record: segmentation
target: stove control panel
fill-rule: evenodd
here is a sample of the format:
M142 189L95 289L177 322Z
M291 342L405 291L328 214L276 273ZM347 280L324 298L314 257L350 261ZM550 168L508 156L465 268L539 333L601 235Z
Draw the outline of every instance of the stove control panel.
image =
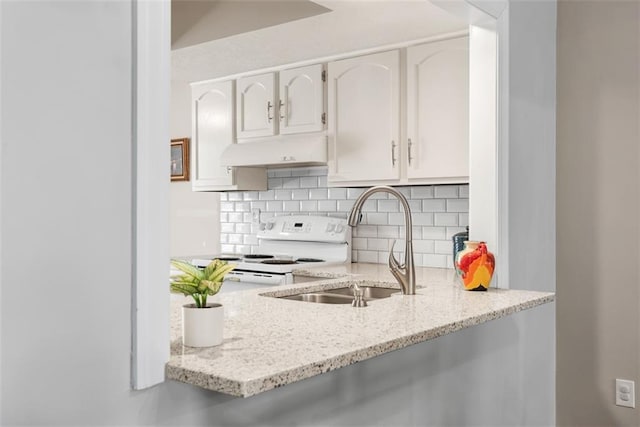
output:
M347 242L350 234L350 229L345 219L328 217L312 216L293 215L291 216L281 216L270 218L264 223L257 235L259 239L280 240L290 240L323 242Z

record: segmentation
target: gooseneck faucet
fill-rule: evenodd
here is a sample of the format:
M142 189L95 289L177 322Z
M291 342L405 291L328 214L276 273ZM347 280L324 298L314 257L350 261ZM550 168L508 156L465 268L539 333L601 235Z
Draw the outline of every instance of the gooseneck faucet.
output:
M393 252L393 248L395 244L395 238L392 244L388 261L390 270L400 285L403 294L408 295L414 295L416 287L415 282L415 272L413 255L412 236L412 221L410 207L404 195L391 187L387 186L374 186L362 193L355 202L353 207L349 215L348 222L350 226L356 227L360 219L362 206L367 199L372 195L379 192L385 192L393 195L399 200L403 207L404 211L404 220L406 233L405 238L405 263L401 265L395 257Z

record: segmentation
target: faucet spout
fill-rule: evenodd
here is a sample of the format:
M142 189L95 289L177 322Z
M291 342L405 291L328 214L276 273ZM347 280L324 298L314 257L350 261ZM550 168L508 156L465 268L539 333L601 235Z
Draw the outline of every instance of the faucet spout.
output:
M389 256L389 267L391 272L398 282L401 288L403 294L410 295L415 294L415 273L412 240L412 221L410 207L404 195L391 187L387 186L374 186L362 193L355 202L348 218L349 226L356 227L359 221L362 207L365 201L372 195L379 192L384 192L391 194L397 198L403 207L404 213L405 233L405 261L403 265L397 260L393 252L395 240L392 245Z

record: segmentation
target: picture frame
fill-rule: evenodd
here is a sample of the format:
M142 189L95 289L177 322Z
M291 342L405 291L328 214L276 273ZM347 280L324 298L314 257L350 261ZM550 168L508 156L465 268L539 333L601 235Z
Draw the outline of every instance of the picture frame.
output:
M171 181L189 181L189 138L171 139L171 162L170 166L171 170Z

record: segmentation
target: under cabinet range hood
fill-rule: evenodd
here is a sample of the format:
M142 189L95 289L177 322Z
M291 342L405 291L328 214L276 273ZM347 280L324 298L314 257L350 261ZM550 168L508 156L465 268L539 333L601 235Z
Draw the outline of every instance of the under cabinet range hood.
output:
M326 135L293 136L283 136L246 142L239 142L228 146L223 152L220 159L220 164L224 166L278 166L327 165L327 139Z

